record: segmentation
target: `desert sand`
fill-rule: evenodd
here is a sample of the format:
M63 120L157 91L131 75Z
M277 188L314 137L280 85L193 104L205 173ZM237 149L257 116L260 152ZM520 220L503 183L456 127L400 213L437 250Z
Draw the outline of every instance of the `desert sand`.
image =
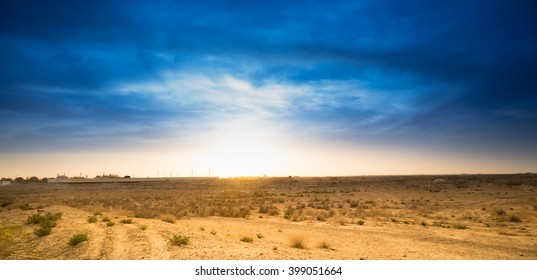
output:
M537 174L518 174L513 175L389 176L286 178L247 178L161 181L157 182L81 184L63 184L59 183L10 185L0 187L0 259L161 259L239 259L275 259L279 260L302 259L330 260L335 259L391 260L454 259L537 259ZM28 216L61 213L61 218L56 221L49 234L39 237L34 232L41 225L28 223ZM76 245L69 244L71 237L76 234L86 234L87 240ZM173 245L173 235L188 237L188 244Z

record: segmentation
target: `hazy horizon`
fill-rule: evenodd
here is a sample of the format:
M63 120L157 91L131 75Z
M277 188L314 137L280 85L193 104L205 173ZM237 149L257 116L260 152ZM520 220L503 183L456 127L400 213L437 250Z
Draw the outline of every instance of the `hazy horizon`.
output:
M201 1L99 1L83 2L61 1L3 1L0 5L0 177L29 176L50 177L60 174L94 177L101 173L147 177L168 174L184 176L209 174L216 176L346 176L400 174L473 174L524 173L537 171L537 41L531 27L537 24L535 4L488 1L484 3L415 1L396 3L389 1L272 2L226 1L211 2Z

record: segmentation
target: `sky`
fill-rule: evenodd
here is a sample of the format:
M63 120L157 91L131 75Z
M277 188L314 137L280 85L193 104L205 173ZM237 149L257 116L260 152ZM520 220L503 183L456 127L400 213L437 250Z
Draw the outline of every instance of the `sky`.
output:
M59 174L93 177L102 173L135 176L323 176L537 172L537 4L533 1L162 1L17 1L0 2L0 177L26 176L53 177Z

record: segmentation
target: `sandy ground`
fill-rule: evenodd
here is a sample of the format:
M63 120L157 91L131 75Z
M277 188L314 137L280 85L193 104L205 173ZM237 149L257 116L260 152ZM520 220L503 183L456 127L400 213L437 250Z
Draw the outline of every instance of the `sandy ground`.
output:
M447 191L433 191L424 185L414 189L389 187L384 179L369 187L365 184L352 192L335 193L327 191L335 209L350 196L376 206L368 207L355 216L344 209L351 210L346 204L341 207L342 214L323 221L308 218L286 219L283 212L273 216L254 210L245 218L185 215L170 223L158 218L136 218L132 211L112 207L102 207L102 202L78 207L51 202L65 201L55 192L75 188L85 188L76 186L11 186L0 191L1 198L5 200L29 202L30 210L23 210L14 203L0 209L0 259L241 259L385 259L389 260L408 259L537 259L537 210L535 177L514 186L502 185L498 182L488 183L484 179L467 188L452 186L441 187ZM38 238L33 232L37 225L29 225L25 222L30 215L61 212L62 217L49 235ZM173 234L189 236L189 244L182 246L173 246L169 240ZM69 245L69 239L76 233L87 233L88 240L75 246ZM507 218L496 217L499 208L509 213L516 213L523 221L513 222ZM398 208L389 203L396 201L412 201L413 197L416 202L419 197L427 205L398 203ZM96 214L90 209L99 207L98 222L89 224L88 217ZM296 239L301 239L304 249L293 248L291 242ZM102 220L107 217L116 224L108 227ZM50 188L47 192L35 191L35 188ZM309 187L305 186L298 192L306 194ZM124 219L132 219L132 224L120 223ZM240 241L244 237L251 237L251 242ZM285 201L277 207L282 208L289 202ZM445 201L446 205L439 205L438 201ZM463 223L466 229L457 228ZM307 195L301 198L305 203Z

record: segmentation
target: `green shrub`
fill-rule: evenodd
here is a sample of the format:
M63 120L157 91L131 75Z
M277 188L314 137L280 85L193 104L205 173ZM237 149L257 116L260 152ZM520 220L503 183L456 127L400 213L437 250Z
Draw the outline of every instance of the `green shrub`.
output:
M87 220L89 224L90 223L96 223L98 220L99 219L95 216L89 216Z
M361 219L356 223L359 225L364 225L365 221L366 220Z
M124 224L132 224L132 222L133 224L132 219L122 219L120 222Z
M147 229L149 227L146 225L140 225L137 227L143 231Z
M191 239L187 236L183 236L174 234L173 235L169 240L172 245L179 246L187 245L189 243L189 239Z
M42 223L45 219L45 217L40 215L41 214L34 214L30 216L27 219L26 223L29 224L38 224Z
M109 222L110 220L110 218L108 217L102 217L101 220L103 222Z
M34 230L34 234L38 236L39 237L45 236L50 234L52 229L51 227L47 227L43 226L39 228Z
M111 221L108 221L106 224L107 227L111 227L115 225L115 222Z
M80 243L88 240L88 238L87 234L74 234L70 239L69 243L71 246L75 246Z

